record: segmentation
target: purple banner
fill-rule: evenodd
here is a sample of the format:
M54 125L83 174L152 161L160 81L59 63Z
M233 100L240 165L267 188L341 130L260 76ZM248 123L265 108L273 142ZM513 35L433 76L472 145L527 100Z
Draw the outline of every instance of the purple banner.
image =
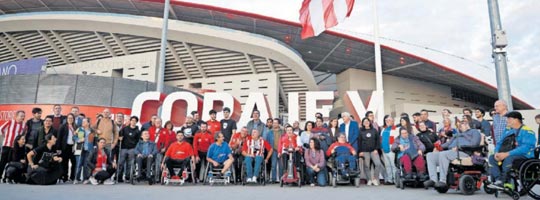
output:
M47 58L43 57L39 57L41 58L36 58L11 62L4 63L0 63L0 76L15 75L21 75L40 74L44 65L46 65L47 61Z

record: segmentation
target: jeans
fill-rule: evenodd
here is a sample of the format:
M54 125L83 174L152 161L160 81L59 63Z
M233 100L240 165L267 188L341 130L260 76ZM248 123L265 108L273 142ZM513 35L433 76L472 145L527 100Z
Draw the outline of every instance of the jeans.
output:
M132 149L121 149L120 151L118 163L118 171L119 179L122 180L124 174L124 170L127 169L129 169L125 171L125 177L130 177L130 175L131 163L133 160L135 155L135 150L134 148ZM124 167L125 164L125 169ZM127 161L126 159L127 157Z
M383 156L384 161L386 170L385 171L385 175L384 177L386 182L392 182L393 184L394 180L396 171L395 161L394 163L395 156L395 154L394 152L390 152L388 153L384 153Z
M327 172L326 171L326 167L323 167L319 172L315 172L311 167L307 167L307 169L306 171L310 181L310 183L314 183L314 179L315 175L317 178L317 182L319 186L326 186L327 180L326 181L326 176Z
M273 153L271 157L271 173L272 181L278 181L283 173L283 166L280 166L281 162L280 164L278 157L278 152L275 150L273 150Z
M246 157L245 158L244 163L246 166L246 170L247 178L252 178L254 175L257 176L260 174L261 166L262 160L263 162L263 157L261 156L256 156L255 158L248 156ZM253 167L253 161L255 162Z
M521 159L526 159L526 157L522 156L509 156L502 161L502 165L500 167L502 168L502 172L501 174L501 169L499 168L498 161L495 160L494 155L491 155L489 158L490 172L492 177L494 181L497 180L504 182L508 181L508 177L507 176L509 172L512 168L514 160Z
M83 180L87 180L89 178L90 174L88 170L86 168L86 159L88 155L88 151L84 150L82 150L81 153L81 155L76 155L75 158L77 160L76 173L75 180L76 180L80 181L81 173L82 171L83 175Z

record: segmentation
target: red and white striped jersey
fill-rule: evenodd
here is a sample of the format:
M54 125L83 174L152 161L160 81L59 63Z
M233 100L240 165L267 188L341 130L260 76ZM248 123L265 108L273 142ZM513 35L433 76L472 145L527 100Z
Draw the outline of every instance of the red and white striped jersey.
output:
M13 147L14 142L15 138L16 137L23 134L26 128L25 123L22 122L18 123L14 120L10 120L6 122L1 126L0 127L0 135L4 136L3 146L12 147Z
M250 139L248 140L243 144L242 151L247 153L249 155L253 154L256 156L264 156L264 152L266 151L270 151L272 150L270 144L265 141L261 138L257 139L259 140Z

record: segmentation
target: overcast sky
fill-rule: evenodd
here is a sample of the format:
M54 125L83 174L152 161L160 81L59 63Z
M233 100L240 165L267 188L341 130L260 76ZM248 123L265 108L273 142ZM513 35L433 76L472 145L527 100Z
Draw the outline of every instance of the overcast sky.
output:
M487 0L378 0L378 11L381 37L402 41L423 47L427 47L450 54L443 54L409 45L399 45L400 49L410 52L420 53L419 56L441 63L449 67L462 68L472 75L489 83L493 83L495 71L491 56L490 31ZM503 28L507 33L509 44L508 49L508 61L511 85L516 95L528 103L536 107L540 107L540 0L503 0L499 2ZM188 1L255 13L298 22L298 11L303 0L184 0ZM366 37L373 33L373 19L372 0L357 0L351 16L343 23L337 26L333 30ZM492 77L482 77L486 74L492 73ZM468 61L458 58L463 57Z

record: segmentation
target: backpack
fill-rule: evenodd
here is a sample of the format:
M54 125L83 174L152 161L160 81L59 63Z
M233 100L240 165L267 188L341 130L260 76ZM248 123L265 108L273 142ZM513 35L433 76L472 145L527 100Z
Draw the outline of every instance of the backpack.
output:
M508 152L516 148L517 145L515 144L517 143L516 140L519 135L519 131L520 132L522 127L520 127L515 134L510 135L504 138L500 148L499 147L499 152Z

